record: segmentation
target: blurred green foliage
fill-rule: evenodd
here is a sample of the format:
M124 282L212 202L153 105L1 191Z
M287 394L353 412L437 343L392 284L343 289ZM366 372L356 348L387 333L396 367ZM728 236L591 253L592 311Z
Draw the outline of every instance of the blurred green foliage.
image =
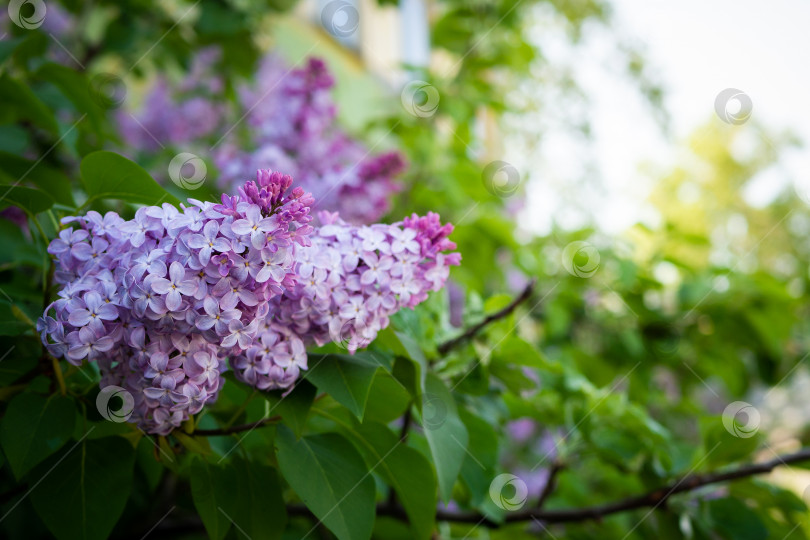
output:
M451 508L476 511L498 524L508 513L489 495L493 478L506 471L534 486L555 462L562 467L545 509L584 507L640 494L688 474L723 469L805 443L805 429L774 437L764 421L751 437L735 436L720 416L729 403L790 384L806 354L810 214L804 201L787 191L766 207L751 207L740 193L751 178L777 161L782 150L797 142L753 124L735 127L712 121L684 144L689 156L673 170L652 172L659 182L651 200L661 219L609 239L597 230L556 230L544 237L520 235L512 214L522 192L507 200L489 193L481 176L489 156L480 126L500 126L505 115L526 113L510 97L522 81L576 95L568 80L539 79L532 67L544 62L543 51L530 40L532 15L545 9L575 43L587 24L610 25L610 9L604 1L474 2L449 0L435 3L431 23L434 52L447 58L448 69L419 72L442 96L436 114L421 119L402 111L371 123L369 133L389 132L411 164L392 216L435 210L458 226L453 235L465 260L450 276L464 297L463 327L503 308L528 278L537 278L538 286L529 300L447 355L437 355L437 345L463 332L451 323L449 295L437 294L414 312L400 313L367 353L338 358L336 348L318 351L325 370L310 374L286 399L272 393L261 396L230 378L216 404L183 433L147 438L133 426L105 421L97 411L98 375L93 366L73 367L46 357L33 326L51 295L47 241L56 235L61 217L90 208L131 214L135 206L164 193L138 165L104 150L119 143L109 104L93 93L93 75L131 70L134 81L155 71L185 69L198 49L215 43L224 49L222 72L230 91L236 78L250 75L260 51L259 29L293 2L154 2L63 2L82 23L60 44L49 33L13 27L0 44L0 190L3 204L24 210L26 227L2 219L0 262L0 407L0 528L5 538L121 538L130 536L296 538L313 533L344 538L430 538L534 538L547 530L557 538L807 538L807 506L793 491L758 478L677 495L653 512L643 509L572 524L511 523L497 530L465 523L435 522L436 503L452 500ZM660 103L661 90L648 80L641 55L627 49L628 74L652 103ZM271 425L232 435L202 436L192 430L215 430L269 418ZM530 438L521 441L508 427L519 419L532 419ZM397 500L405 515L375 514L375 506ZM743 137L756 141L742 154L735 149ZM411 427L406 444L399 444L403 421ZM540 491L530 491L525 505L536 504ZM73 60L54 62L62 47ZM567 249L574 242L586 242L592 249Z

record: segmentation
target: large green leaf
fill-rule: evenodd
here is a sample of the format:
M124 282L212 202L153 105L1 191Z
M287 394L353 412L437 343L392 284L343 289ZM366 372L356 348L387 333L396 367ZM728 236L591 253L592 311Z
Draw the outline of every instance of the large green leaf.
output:
M282 537L287 517L277 470L269 466L236 458L229 468L230 473L236 478L237 488L225 502L224 508L237 527L253 540L276 540Z
M166 202L171 204L178 205L180 201L156 183L149 173L135 163L117 153L106 151L99 151L87 155L82 161L80 167L82 180L88 196L88 202L98 199L110 198L123 200L129 202L156 205Z
M329 354L321 356L311 355L310 360L310 369L306 372L305 377L321 390L346 407L362 421L371 385L378 368L354 360L350 355Z
M53 535L60 540L102 540L108 537L125 508L132 486L135 451L128 441L119 436L91 440L83 439L79 442L66 446L64 450L43 463L33 471L33 477L42 479L31 493L31 499L35 509Z
M435 464L441 496L445 502L450 500L454 485L466 456L468 441L468 434L466 428L459 417L456 405L453 397L442 381L432 374L428 374L425 380L425 392L422 397L422 423L425 435Z
M422 539L430 538L434 525L437 500L437 482L435 474L428 460L418 451L402 443L396 435L384 425L373 422L366 422L356 430L364 442L363 448L367 450L367 465L380 474L393 489L406 512L413 534L413 538Z
M394 376L378 371L372 383L368 397L364 421L375 421L386 424L402 416L410 405L412 398L408 391Z
M414 398L419 398L423 392L418 379L420 377L418 372L419 368L415 362L403 357L397 357L392 368L392 374L396 381ZM418 404L421 410L421 400Z
M396 335L399 339L402 345L407 352L409 357L417 366L417 378L420 390L425 388L425 378L427 373L428 363L423 351L416 340L402 332L396 332Z
M281 538L286 520L286 512L277 472L271 467L237 458L231 462L221 465L210 464L199 458L192 463L191 472L192 499L209 536L213 539L224 538L233 525L240 537L245 536L254 540L265 539L272 540Z
M756 540L768 537L768 531L758 516L745 503L733 498L725 497L708 501L707 503L714 530L729 540Z
M0 297L0 336L19 335L32 328L29 322L22 320L18 306L5 300ZM0 363L0 372L3 371L2 363Z
M34 94L28 86L4 74L0 79L0 104L2 102L6 111L25 119L55 135L60 131L53 112Z
M269 415L281 415L285 425L292 429L298 438L302 433L308 417L310 409L314 400L317 390L314 386L305 380L300 380L296 384L292 391L285 395L280 392L263 392L262 395L269 403Z
M368 366L381 368L387 372L390 373L392 369L394 360L394 355L388 352L373 350L363 350L349 356L355 363Z
M460 408L459 415L468 431L469 437L468 449L470 454L465 457L460 474L470 491L472 504L478 506L491 501L489 494L490 483L495 476L495 468L497 463L498 449L497 435L492 425L482 418Z
M10 332L0 332L0 350L9 351L7 355L0 363L0 387L10 385L37 366L41 353L42 346L38 339L31 337L8 337ZM13 323L5 317L7 315L3 309L3 303L0 303L0 329L6 330Z
M16 477L20 478L32 468L64 445L72 434L76 413L74 401L69 398L58 396L45 397L31 393L21 393L10 402L0 428L0 441L7 458Z
M32 161L11 153L0 151L0 173L8 178L1 178L4 183L13 184L21 179L35 184L55 201L64 205L74 207L75 203L72 195L70 179L59 170L42 163Z
M205 462L202 458L197 458L191 463L191 490L193 502L209 536L213 540L220 540L224 538L231 526L231 521L226 513L221 510L226 503L225 501L236 496L237 481L225 467L218 467Z
M0 187L0 208L11 206L16 206L24 210L30 214L36 214L52 207L54 202L50 195L40 190L11 184L11 185L2 184Z
M539 349L522 339L516 336L509 336L497 345L493 351L493 356L495 360L517 365L560 372L559 366L550 364L547 359L543 356Z
M357 450L340 434L330 433L307 436L297 440L291 430L281 425L276 439L279 463L283 476L313 514L341 540L361 540L370 538L375 516L375 488L374 481Z

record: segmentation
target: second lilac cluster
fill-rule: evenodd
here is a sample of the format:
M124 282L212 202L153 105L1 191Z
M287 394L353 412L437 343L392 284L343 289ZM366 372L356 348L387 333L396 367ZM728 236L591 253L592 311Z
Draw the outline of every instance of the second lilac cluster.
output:
M219 49L209 48L200 52L194 60L189 73L178 83L174 84L165 76L159 76L147 94L139 110L121 110L116 119L128 148L153 153L168 145L177 146L195 146L205 138L220 130L224 122L227 109L223 104L222 92L225 85L221 77L214 75L214 67L221 56ZM240 180L244 181L250 177L246 175Z
M239 181L256 168L270 167L288 171L313 195L320 210L338 211L343 219L354 224L373 223L388 211L390 196L399 189L393 179L405 169L404 160L398 152L385 152L375 155L363 144L349 136L337 126L337 110L332 93L335 82L323 60L311 57L302 68L291 69L275 55L269 55L262 60L254 85L241 89L240 100L247 115L246 119L251 128L251 141L247 148L224 145L214 156L214 161L223 173L222 180L228 185Z
M322 345L330 341L342 344L350 353L365 347L376 338L377 333L388 326L390 316L404 307L413 307L426 299L429 291L442 288L448 276L450 266L460 264L460 253L444 254L456 247L448 238L453 225L442 225L437 214L431 213L424 217L414 216L399 223L355 227L348 225L335 214L320 212L322 225L311 238L311 246L300 249L296 264L297 286L272 300L274 320L290 328L307 341Z
M172 146L178 151L198 153L205 158L212 147L211 159L218 169L218 185L225 192L233 191L259 169L282 170L289 174L318 201L318 210L338 211L345 220L355 224L374 223L389 210L390 198L400 189L395 179L405 168L404 158L396 151L375 154L364 144L339 127L333 92L335 82L322 59L310 58L302 68L292 69L275 54L267 54L260 63L255 81L238 86L238 107L228 107L222 93L223 83L215 68L220 53L215 49L205 49L195 61L190 74L177 84L171 84L165 77L159 78L147 94L143 105L139 111L122 110L117 117L129 149L134 149L149 157L165 146ZM154 168L158 178L166 177L166 165Z

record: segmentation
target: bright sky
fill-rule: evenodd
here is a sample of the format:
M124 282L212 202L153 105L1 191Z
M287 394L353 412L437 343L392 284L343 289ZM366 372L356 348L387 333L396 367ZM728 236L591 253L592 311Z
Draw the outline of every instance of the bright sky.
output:
M715 97L726 88L738 88L751 97L753 104L752 118L773 130L790 129L810 142L810 30L810 2L803 0L700 0L614 0L616 27L622 36L634 38L646 47L646 58L666 90L665 105L671 116L674 135L680 141L708 120L719 121L714 112ZM651 112L630 84L622 79L616 57L605 45L607 37L596 34L586 52L573 58L581 85L592 103L591 120L597 142L592 151L604 189L601 193L572 186L571 177L578 170L573 164L582 148L550 135L544 156L531 165L534 181L529 185L523 223L532 230L547 233L552 212L558 214L566 199L586 200L591 215L604 230L616 233L646 216L644 199L651 186L650 180L639 171L639 163L650 162L664 166L676 159L674 142L665 140L653 121ZM810 187L810 158L805 150L793 154L783 168L764 176L748 193L750 202L767 203L787 175L803 176Z

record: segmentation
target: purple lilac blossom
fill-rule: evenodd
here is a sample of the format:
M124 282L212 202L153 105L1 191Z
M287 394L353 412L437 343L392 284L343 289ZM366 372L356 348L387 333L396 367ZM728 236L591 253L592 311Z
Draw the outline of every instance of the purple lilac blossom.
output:
M445 284L450 265L460 264L459 253L443 253L456 247L448 238L453 225L442 225L437 214L410 217L395 225L350 226L335 214L321 212L322 226L316 230L310 226L313 198L281 173L259 169L256 180L245 183L235 196L222 195L220 205L191 199L178 209L169 204L140 208L129 222L112 212L62 219L66 227L47 249L56 262L55 281L63 286L37 325L49 353L78 366L85 360L99 364L103 386L116 384L133 394L135 406L131 420L150 433L167 434L217 398L227 357L237 378L261 390L289 389L307 367L306 343L344 342L351 352L368 345L398 309L417 305Z
M224 191L231 192L259 169L283 170L316 199L318 210L338 211L343 219L354 224L373 223L388 211L390 197L400 189L394 178L405 169L404 158L397 152L375 153L340 129L337 118L337 109L332 93L335 82L322 59L310 58L301 69L290 69L277 55L269 54L260 62L255 83L238 86L239 110L226 110L226 100L220 97L222 81L213 68L219 57L216 49L208 49L196 59L188 76L174 86L164 77L159 78L147 95L140 111L121 111L118 118L123 137L129 148L154 155L162 146L181 146L183 151L212 147L208 139L221 133L234 134L214 143L212 159L219 171L218 184ZM240 140L236 126L247 127L246 140ZM157 177L166 177L162 166Z
M403 157L395 151L374 155L362 144L351 138L337 126L336 109L331 93L335 81L322 60L311 57L304 68L290 70L275 55L269 55L261 62L255 86L242 88L240 96L251 130L254 148L246 150L225 143L214 156L214 161L221 170L223 182L227 185L239 181L253 169L268 167L287 171L314 196L319 210L338 211L343 219L354 224L373 223L388 211L390 196L399 189L393 180L405 167Z
M291 177L259 170L256 182L247 182L235 197L222 196L222 205L191 200L179 210L170 204L140 208L129 222L110 212L103 216L91 210L86 216L66 218L63 223L68 225L48 247L56 263L55 281L63 286L37 326L50 353L78 366L84 360L97 362L102 374L102 384L118 384L133 394L136 407L132 417L146 432L166 434L215 398L223 381L219 375L225 368L224 359L250 349L254 343L271 343L273 331L260 326L269 309L269 300L295 285L293 266L295 245L308 245L311 197L299 187L291 190ZM280 383L276 387L289 386L306 365L306 355L294 362L268 360L267 367Z
M319 215L322 225L311 237L311 246L299 249L296 265L297 286L272 300L273 321L291 329L307 343L324 344L331 341L343 344L351 352L367 346L381 330L388 326L390 316L403 307L412 308L426 299L429 291L442 289L449 274L449 266L460 264L460 254L442 252L455 249L455 244L448 240L453 225L441 225L438 215L431 213L425 217L413 216L393 225L377 224L359 227L348 225L335 214L322 211Z
M192 64L190 71L178 84L173 84L164 76L159 76L147 94L139 111L121 110L117 118L123 138L128 147L141 151L155 152L167 145L179 145L192 146L218 131L223 125L226 111L221 94L224 85L221 77L213 75L215 66L221 55L217 48L208 48L199 53ZM251 175L244 175L243 182Z

